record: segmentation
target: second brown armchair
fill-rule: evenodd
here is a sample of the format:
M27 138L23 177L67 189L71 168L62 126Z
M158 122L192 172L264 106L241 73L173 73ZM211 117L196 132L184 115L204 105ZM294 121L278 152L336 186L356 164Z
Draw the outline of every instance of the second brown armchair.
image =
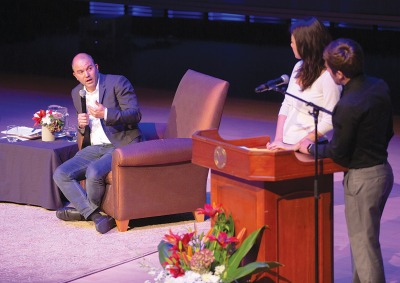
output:
M174 97L167 123L143 123L139 125L144 134L146 141L129 145L116 149L113 155L112 171L107 178L108 183L101 210L116 219L118 231L127 231L130 219L134 219L190 212L203 205L206 201L206 189L208 170L192 163L192 134L199 130L218 128L220 123L224 105L229 86L229 82L188 69L181 80Z

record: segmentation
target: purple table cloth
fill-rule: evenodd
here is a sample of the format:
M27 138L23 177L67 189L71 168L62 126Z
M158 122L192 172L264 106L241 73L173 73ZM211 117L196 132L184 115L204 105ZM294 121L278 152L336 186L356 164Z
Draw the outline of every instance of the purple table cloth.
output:
M10 143L5 139L0 139L0 201L12 202L17 203L35 205L43 207L47 209L54 210L63 206L61 192L53 180L53 173L58 166L75 155L78 150L77 144L58 139L53 142L44 142L40 140L35 140L21 141L14 143Z

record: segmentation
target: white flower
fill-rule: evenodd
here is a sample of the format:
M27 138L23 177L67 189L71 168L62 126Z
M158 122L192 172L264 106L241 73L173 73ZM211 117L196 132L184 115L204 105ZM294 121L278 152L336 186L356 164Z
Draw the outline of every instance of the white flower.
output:
M225 267L224 265L220 265L215 267L215 272L214 274L218 276L223 275L221 274L225 271Z
M221 282L220 277L212 274L211 272L207 273L206 273L201 276L202 281L203 281L207 283L217 283Z
M42 124L44 125L48 125L52 123L52 119L50 117L48 113L46 116L42 118Z
M165 283L189 283L189 281L186 281L185 277L183 276L175 278L173 277L167 277L164 282ZM192 283L191 281L190 283Z
M172 283L220 283L222 282L219 276L213 275L212 272L207 273L202 275L196 272L194 272L190 270L187 270L184 275L176 278L173 277L169 274L165 274L165 272L162 272L158 275L162 274L163 276L155 278L153 282Z
M188 270L190 271L186 271L183 277L187 277L186 278L187 281L184 282L190 283L199 282L200 278L201 280L201 275L199 273L195 272Z
M155 282L163 282L161 281L165 278L166 274L165 275L164 270L161 270L155 278Z

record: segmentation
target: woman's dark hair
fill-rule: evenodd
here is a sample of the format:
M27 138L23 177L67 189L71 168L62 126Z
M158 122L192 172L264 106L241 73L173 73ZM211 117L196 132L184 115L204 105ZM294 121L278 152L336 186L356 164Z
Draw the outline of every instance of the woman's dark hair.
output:
M325 49L323 54L323 58L333 73L340 71L348 78L352 78L357 76L363 73L364 65L364 54L362 49L360 45L355 41L350 39L340 38L330 43Z
M323 54L324 48L329 44L332 39L326 27L316 18L310 18L310 19L298 21L291 26L290 31L294 38L296 43L298 53L303 61L303 63L298 72L296 78L300 79L302 90L306 89L311 86L316 79L320 76L325 67L324 63Z

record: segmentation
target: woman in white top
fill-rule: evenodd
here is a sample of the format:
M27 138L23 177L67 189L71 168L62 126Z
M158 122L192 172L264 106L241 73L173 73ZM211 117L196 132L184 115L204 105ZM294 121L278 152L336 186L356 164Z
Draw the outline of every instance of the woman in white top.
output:
M294 66L287 89L288 93L326 109L332 111L340 97L341 87L335 84L325 67L322 54L325 47L331 40L331 36L323 24L315 18L297 22L291 26L291 45L295 58L301 60ZM313 116L309 114L314 109L301 101L286 94L279 112L276 130L275 138L273 142L267 144L267 148L272 150L276 149L297 150L302 140L307 138L314 141L315 139L315 124ZM320 110L318 118L318 137L324 136L332 127L331 115L321 111Z

